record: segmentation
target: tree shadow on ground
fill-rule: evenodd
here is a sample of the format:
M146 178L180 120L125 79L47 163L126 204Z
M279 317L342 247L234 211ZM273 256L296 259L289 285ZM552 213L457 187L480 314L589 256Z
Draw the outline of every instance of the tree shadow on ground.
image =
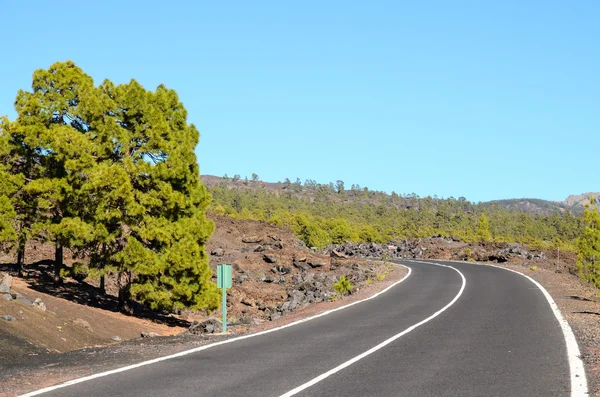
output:
M594 302L594 300L588 298L582 297L575 295L569 295L571 296L567 296L567 298L575 300L590 302Z
M36 291L79 304L113 312L119 312L118 307L118 300L116 296L104 293L101 289L85 282L72 281L72 279L66 279L61 285L56 285L53 280L54 262L51 260L42 260L25 266L23 270L23 279L29 284L30 288ZM192 324L188 321L176 318L167 313L161 313L153 311L138 302L133 301L131 304L133 311L130 315L137 318L150 320L157 323L165 324L169 326L189 327ZM0 271L15 272L17 267L12 263L4 263L0 265Z
M600 313L591 311L576 311L572 313L579 314L588 314L600 316Z

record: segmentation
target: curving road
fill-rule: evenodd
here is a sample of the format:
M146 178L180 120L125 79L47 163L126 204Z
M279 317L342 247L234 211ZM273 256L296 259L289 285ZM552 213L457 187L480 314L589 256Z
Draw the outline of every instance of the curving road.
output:
M554 396L571 396L570 370L565 341L560 325L541 290L523 276L501 269L464 263L425 262L403 261L412 271L406 280L375 298L292 327L214 347L198 352L46 392L43 396L292 396Z

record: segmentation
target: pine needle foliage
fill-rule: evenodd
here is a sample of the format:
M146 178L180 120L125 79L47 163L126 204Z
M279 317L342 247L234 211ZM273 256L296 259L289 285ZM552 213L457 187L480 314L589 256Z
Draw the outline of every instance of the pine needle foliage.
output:
M477 237L478 237L480 241L490 241L492 238L491 233L489 229L489 221L487 217L483 212L479 217L478 222L477 233Z
M161 85L153 91L147 90L134 80L117 86L107 79L98 86L72 61L54 63L48 70L37 70L33 76L32 91L19 91L15 104L19 116L15 122L2 121L0 125L0 177L6 173L14 178L0 181L0 241L12 242L21 253L29 239L50 240L57 246L56 264L62 264L62 247L90 259L90 272L98 276L113 272L118 273L119 303L122 310L129 311L131 298L135 297L153 309L174 310L186 307L211 310L217 307L218 295L204 246L214 229L214 224L204 216L211 197L200 180L195 148L200 140L196 127L187 122L187 113L176 92ZM57 266L56 275L62 274Z
M600 214L595 199L592 197L583 214L583 220L585 227L583 232L578 241L578 269L582 278L597 287L600 287Z

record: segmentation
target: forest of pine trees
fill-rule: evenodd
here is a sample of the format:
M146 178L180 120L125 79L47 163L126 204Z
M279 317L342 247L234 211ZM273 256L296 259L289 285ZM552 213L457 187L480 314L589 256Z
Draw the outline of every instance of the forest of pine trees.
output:
M305 184L291 183L288 179L281 184L281 189L273 190L266 189L260 184L253 186L238 186L225 180L208 187L213 199L209 211L242 219L261 220L290 227L307 246L321 248L333 243L348 241L378 242L383 243L399 238L416 237L426 237L440 234L456 237L468 242L483 241L520 242L535 246L557 246L563 249L576 250L576 238L583 232L583 218L568 211L555 212L550 215L538 215L507 209L495 204L472 203L463 198L420 198L415 194L399 195L373 191L353 185L351 190L343 189L343 181L327 184L318 184L310 179Z

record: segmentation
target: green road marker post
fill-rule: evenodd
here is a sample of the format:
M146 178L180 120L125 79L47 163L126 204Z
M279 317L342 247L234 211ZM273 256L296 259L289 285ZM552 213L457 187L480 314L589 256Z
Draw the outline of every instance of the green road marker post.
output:
M225 333L227 332L227 300L226 289L232 287L232 266L229 264L222 264L217 266L217 286L222 289L222 332Z

